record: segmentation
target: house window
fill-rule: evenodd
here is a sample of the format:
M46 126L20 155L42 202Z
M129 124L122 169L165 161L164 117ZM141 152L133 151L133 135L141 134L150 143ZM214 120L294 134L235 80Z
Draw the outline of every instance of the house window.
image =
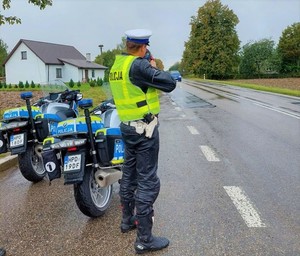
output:
M27 51L21 51L21 58L22 60L26 60L27 58Z
M95 70L92 70L92 76L94 79L95 75Z
M62 69L60 68L56 68L56 78L62 78Z

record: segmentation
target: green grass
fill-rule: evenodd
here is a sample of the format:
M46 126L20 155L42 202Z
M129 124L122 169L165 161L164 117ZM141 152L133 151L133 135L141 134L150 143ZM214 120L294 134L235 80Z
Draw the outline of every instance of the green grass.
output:
M235 86L252 89L256 90L269 92L282 94L292 96L300 97L300 90L294 90L276 87L266 86L254 84L246 83L235 82L229 81L231 82L223 81L212 80L206 79L207 80L196 78L191 78L191 80L202 82L210 82L218 84Z
M83 95L83 98L86 99L88 98L93 100L93 106L97 106L98 104L104 100L112 98L109 85L105 85L101 86L90 87L89 84L82 84L79 89L77 86L74 86L73 88L74 90L78 88Z

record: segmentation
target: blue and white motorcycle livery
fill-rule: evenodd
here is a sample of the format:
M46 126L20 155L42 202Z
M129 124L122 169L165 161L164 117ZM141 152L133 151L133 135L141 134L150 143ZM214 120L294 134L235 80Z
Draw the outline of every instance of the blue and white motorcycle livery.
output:
M79 107L84 110L84 116L64 121L58 123L56 131L52 136L44 140L43 151L42 155L45 168L48 174L49 180L60 178L62 173L64 180L64 184L73 184L75 201L78 207L82 213L90 217L98 217L104 214L111 202L113 189L113 183L117 182L122 176L121 169L124 159L124 145L119 127L120 121L115 108L111 103L104 102L90 112L89 109L92 105L92 100L85 99L79 102Z
M0 123L0 153L4 153L8 151L13 155L18 155L19 168L23 176L28 180L32 182L37 182L42 180L46 174L42 162L41 153L43 140L56 129L58 122L70 118L78 116L77 102L82 99L82 94L77 90L71 90L62 82L57 80L46 84L41 84L41 90L44 96L31 106L31 100L33 96L32 92L21 92L20 97L25 101L26 106L6 110Z

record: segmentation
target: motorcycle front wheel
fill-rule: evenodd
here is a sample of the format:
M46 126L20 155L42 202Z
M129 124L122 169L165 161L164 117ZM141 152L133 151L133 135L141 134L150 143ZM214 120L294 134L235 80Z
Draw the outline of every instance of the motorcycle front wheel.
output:
M93 218L102 216L105 212L109 206L111 202L113 189L113 185L108 186L103 188L98 185L95 180L93 169L91 166L87 166L85 170L84 178L82 183L78 184L74 184L74 195L76 203L81 212L86 215Z
M19 168L21 172L25 179L32 182L37 182L41 181L44 177L46 173L43 167L41 156L37 152L34 144L30 142L27 146L27 151L18 155Z

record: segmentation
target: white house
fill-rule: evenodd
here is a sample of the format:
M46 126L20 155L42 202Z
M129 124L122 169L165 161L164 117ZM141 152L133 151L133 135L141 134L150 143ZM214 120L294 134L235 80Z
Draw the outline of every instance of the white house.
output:
M21 81L25 83L26 81L30 82L39 83L47 82L52 80L59 79L65 82L69 82L71 79L75 82L83 82L90 79L104 78L104 71L108 68L90 61L90 55L87 53L87 58L83 55L75 48L72 46L43 42L21 39L9 54L3 65L5 66L6 82L8 84L17 84Z

